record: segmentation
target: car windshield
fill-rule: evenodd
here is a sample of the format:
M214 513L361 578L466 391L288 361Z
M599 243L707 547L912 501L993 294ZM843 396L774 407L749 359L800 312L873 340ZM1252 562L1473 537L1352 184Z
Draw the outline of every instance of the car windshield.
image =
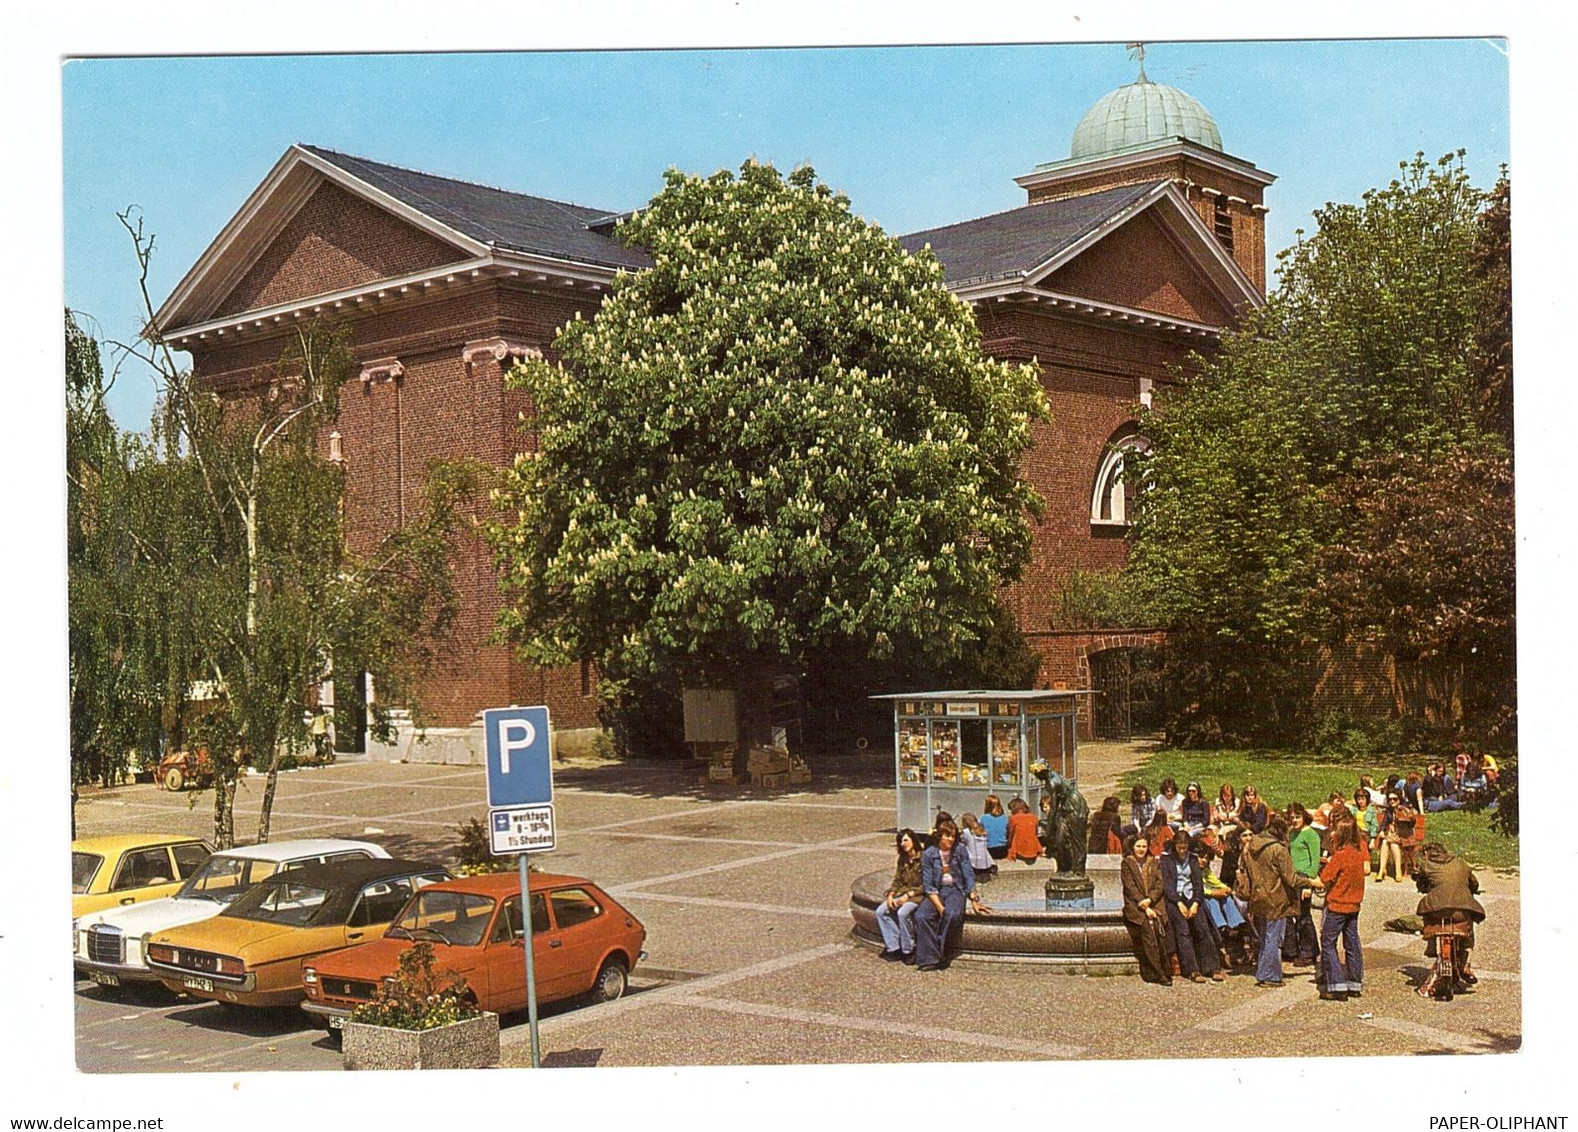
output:
M309 922L329 900L330 892L325 889L292 882L283 878L273 882L254 887L241 895L230 906L225 914L255 920L291 925L303 925Z
M278 867L274 862L215 853L195 874L188 879L177 894L181 899L207 899L228 904L247 889L273 875Z
M103 862L103 857L96 854L74 851L72 855L72 894L86 893L93 879Z
M475 946L482 941L492 916L495 902L492 898L476 894L437 890L427 890L418 893L407 905L385 934L395 938L425 939L460 946Z

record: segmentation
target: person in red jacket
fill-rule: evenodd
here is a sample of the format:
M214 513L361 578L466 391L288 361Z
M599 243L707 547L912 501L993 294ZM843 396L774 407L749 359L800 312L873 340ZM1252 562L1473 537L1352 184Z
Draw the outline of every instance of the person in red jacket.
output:
M1009 802L1008 837L1008 859L1032 865L1040 855L1042 846L1037 831L1037 820L1026 802L1020 797L1015 797Z
M1358 826L1350 816L1345 820L1338 820L1331 832L1331 856L1320 872L1320 880L1325 886L1325 905L1320 936L1322 987L1319 998L1330 1001L1344 1001L1362 994L1363 960L1359 937L1359 915L1364 893L1368 854L1362 847ZM1343 948L1343 962L1339 965L1336 945L1340 936Z

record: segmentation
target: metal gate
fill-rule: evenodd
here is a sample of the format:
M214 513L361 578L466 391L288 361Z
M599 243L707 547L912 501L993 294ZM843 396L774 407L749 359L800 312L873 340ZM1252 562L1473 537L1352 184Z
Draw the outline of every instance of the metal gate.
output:
M1100 739L1128 739L1137 734L1147 734L1160 730L1163 719L1163 706L1160 651L1154 648L1113 648L1092 654L1089 659L1093 687L1097 694L1094 698L1093 713L1094 735Z

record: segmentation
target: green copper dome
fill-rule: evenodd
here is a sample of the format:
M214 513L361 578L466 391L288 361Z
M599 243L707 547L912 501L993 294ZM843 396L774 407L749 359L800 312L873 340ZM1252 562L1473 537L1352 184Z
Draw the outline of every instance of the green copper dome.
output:
M1211 116L1196 99L1174 87L1149 81L1142 71L1138 81L1118 88L1101 99L1086 113L1074 132L1071 153L1073 159L1092 157L1176 137L1180 137L1218 151L1223 149L1218 129Z

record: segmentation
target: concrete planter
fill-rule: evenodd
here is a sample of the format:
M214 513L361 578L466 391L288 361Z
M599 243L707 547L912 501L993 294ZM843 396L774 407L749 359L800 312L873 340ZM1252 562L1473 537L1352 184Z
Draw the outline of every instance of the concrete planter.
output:
M497 1065L500 1057L499 1017L491 1012L477 1017L432 1030L410 1031L347 1021L342 1033L343 1062L346 1070L431 1069L489 1068Z

